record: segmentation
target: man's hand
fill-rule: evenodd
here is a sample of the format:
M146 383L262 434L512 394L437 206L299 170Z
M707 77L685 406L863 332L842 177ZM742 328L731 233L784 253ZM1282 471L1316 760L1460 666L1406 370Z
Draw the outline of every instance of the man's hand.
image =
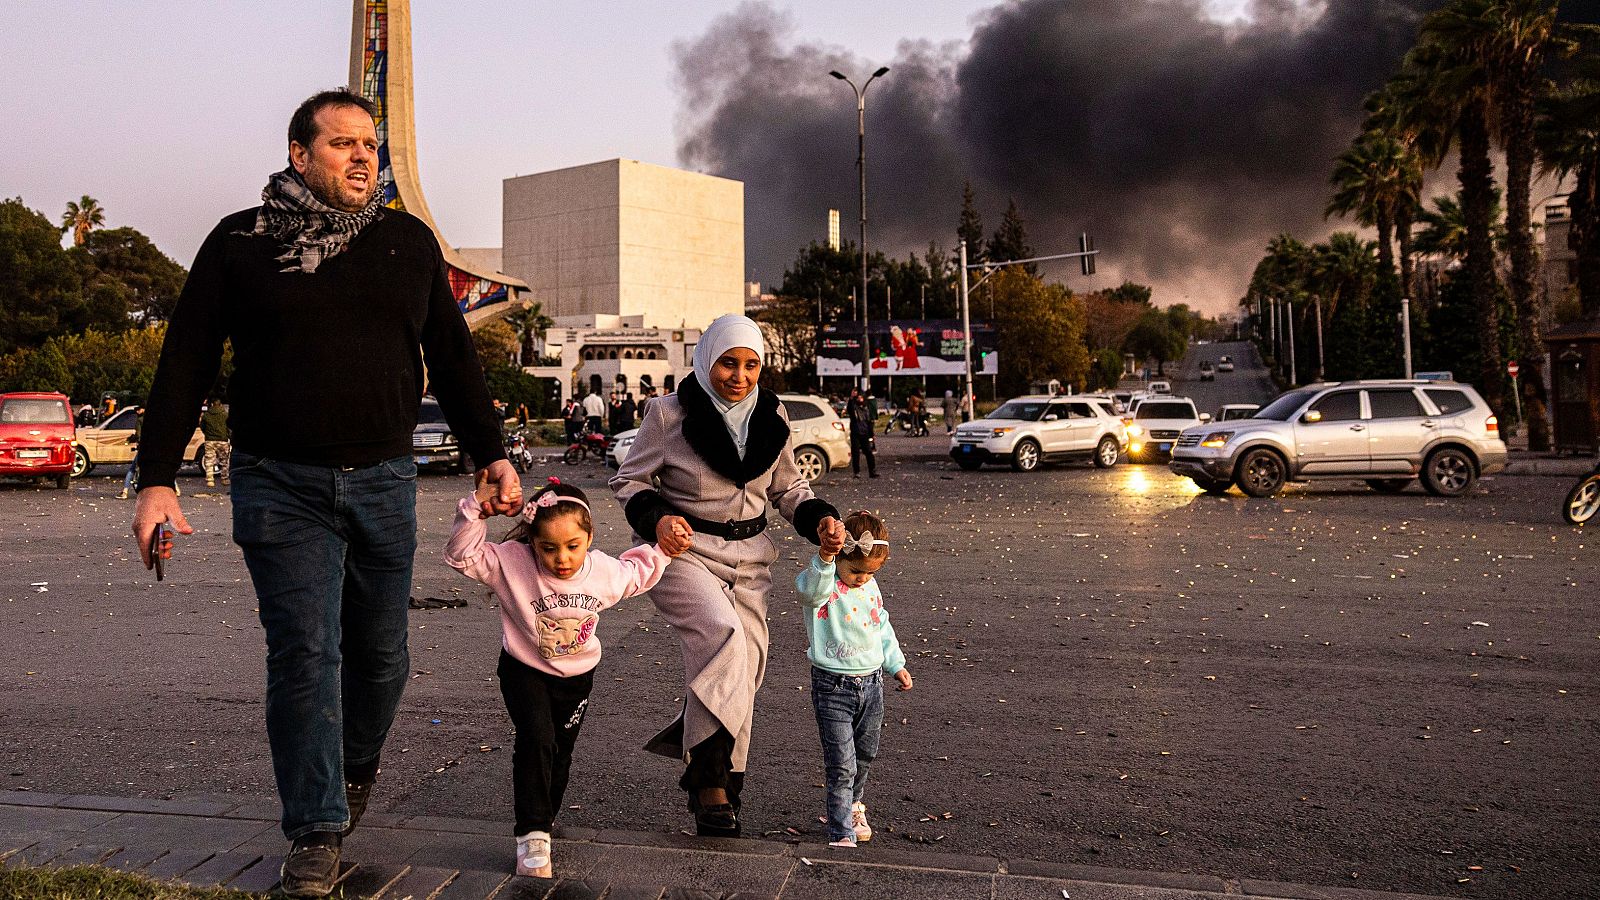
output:
M819 553L825 560L833 557L842 551L845 535L845 529L843 523L836 518L830 516L823 519L819 522L817 533L819 540Z
M517 515L523 508L523 499L520 475L509 460L501 459L476 472L475 483L481 506L489 514Z
M688 522L682 516L664 516L657 522L656 533L659 548L670 557L676 557L690 548L693 531Z
M193 533L193 529L182 513L175 492L171 487L151 486L139 490L135 507L132 531L144 566L149 569L155 565L150 546L153 533L160 524L166 523L179 533L187 535ZM171 559L173 545L170 539L163 542L160 552L163 559Z
M904 692L912 690L913 686L913 680L911 675L908 670L903 669L893 675L898 684L896 690Z

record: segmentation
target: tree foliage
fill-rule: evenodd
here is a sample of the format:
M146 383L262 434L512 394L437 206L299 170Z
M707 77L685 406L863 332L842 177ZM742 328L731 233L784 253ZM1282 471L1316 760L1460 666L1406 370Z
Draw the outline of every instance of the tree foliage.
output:
M82 279L77 268L60 244L61 233L45 216L26 207L20 198L0 201L0 354L20 348L39 346L49 337L82 327L84 309Z
M998 347L1002 364L1000 387L1012 393L1021 393L1031 381L1055 378L1081 388L1087 383L1090 365L1089 354L1084 342L1086 315L1083 303L1060 284L1049 284L1017 267L1007 267L990 278L994 294Z

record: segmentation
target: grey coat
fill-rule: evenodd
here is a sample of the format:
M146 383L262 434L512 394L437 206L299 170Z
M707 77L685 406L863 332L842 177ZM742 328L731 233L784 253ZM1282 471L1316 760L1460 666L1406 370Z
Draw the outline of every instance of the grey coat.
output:
M703 389L689 376L675 393L652 400L631 451L610 483L641 541L655 542L655 526L663 516L685 514L717 522L745 520L768 515L769 504L814 544L819 523L838 512L815 496L793 460L788 420L774 394L761 391L743 459ZM648 750L687 760L687 751L724 726L735 739L732 771L743 772L746 767L755 695L763 680L767 653L766 597L771 585L770 568L778 553L768 534L733 542L697 531L690 550L674 560L649 596L680 638L686 682L685 705L678 718L647 745Z

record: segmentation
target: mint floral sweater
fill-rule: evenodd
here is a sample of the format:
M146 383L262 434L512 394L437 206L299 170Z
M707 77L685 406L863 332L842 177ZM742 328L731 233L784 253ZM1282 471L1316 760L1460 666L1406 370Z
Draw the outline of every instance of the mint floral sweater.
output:
M859 588L850 588L837 579L836 565L814 555L809 565L797 576L796 587L810 610L807 619L809 642L808 656L815 666L829 672L846 675L868 675L881 669L892 676L905 668L905 659L890 622L876 579L870 579Z

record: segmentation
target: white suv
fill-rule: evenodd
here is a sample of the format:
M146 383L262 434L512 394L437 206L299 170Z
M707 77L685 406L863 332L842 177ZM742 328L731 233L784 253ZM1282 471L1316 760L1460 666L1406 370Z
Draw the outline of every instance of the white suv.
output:
M1192 400L1184 397L1161 396L1146 398L1137 403L1129 416L1123 419L1127 437L1129 459L1133 462L1143 462L1170 455L1184 429L1210 421L1209 414L1198 413Z
M1045 461L1074 458L1090 458L1098 468L1115 466L1123 448L1121 421L1111 414L1108 400L1069 396L1034 395L1014 398L982 419L959 426L951 438L950 455L964 471L978 470L985 462L1008 462L1015 471L1032 471Z
M1479 475L1497 472L1506 467L1507 449L1499 436L1497 419L1471 385L1436 381L1375 380L1317 384L1286 392L1248 419L1221 422L1183 432L1169 466L1175 473L1188 476L1206 492L1222 493L1235 483L1250 497L1269 497L1287 482L1324 478L1362 479L1377 492L1397 493L1419 478L1429 494L1455 497L1467 492Z

